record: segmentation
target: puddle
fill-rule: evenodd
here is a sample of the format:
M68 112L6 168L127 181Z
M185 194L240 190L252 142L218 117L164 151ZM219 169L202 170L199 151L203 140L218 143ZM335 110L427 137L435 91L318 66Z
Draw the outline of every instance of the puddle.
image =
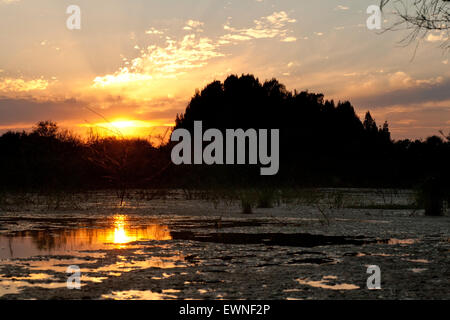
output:
M29 257L40 255L63 255L70 254L81 251L107 249L118 249L127 247L132 242L147 240L156 240L160 241L172 239L167 225L160 225L156 224L144 226L135 227L129 224L126 216L120 215L116 215L113 219L111 226L102 228L85 228L56 230L34 231L24 231L15 233L13 236L0 236L0 259L5 259Z
M307 258L303 259L290 260L289 264L315 264L319 265L324 264L328 264L335 263L335 260L330 258Z
M393 239L384 240L380 241L380 243L384 243L392 245L413 244L414 244L418 241L415 239L399 239L391 238Z
M144 260L123 260L111 265L107 265L99 268L89 270L89 271L101 272L105 272L112 273L113 275L120 276L123 272L128 272L139 269L155 268L168 269L170 268L185 267L184 260L184 256L174 256L172 257L149 257Z
M81 273L81 286L91 283L101 283L109 277L118 277L124 273L140 269L153 268L173 268L183 266L185 261L182 255L176 254L166 257L159 257L140 249L137 241L145 241L148 248L148 241L163 241L172 239L168 226L159 224L135 225L125 215L117 215L99 222L104 226L78 226L72 229L60 225L59 229L19 231L7 236L0 236L0 297L6 294L17 294L27 287L37 287L53 289L66 287L67 268L71 265L79 265ZM136 248L132 256L108 255L109 250ZM164 278L171 275L164 274Z
M305 279L296 279L297 282L303 285L307 285L312 287L325 289L336 290L355 290L360 288L361 287L351 284L341 283L331 284L331 283L336 281L338 277L332 276L324 276L321 281L316 281Z
M59 282L55 282L55 279L50 275L42 273L32 273L27 276L4 277L6 276L0 274L0 297L6 294L15 294L19 293L25 287L38 287L50 289L60 288L66 286L66 282L63 283ZM52 280L53 282L48 283Z
M413 269L409 269L414 273L419 273L423 272L427 270L427 268L411 268Z
M430 263L430 261L425 259L407 259L407 261L408 261L416 263L421 263L425 264Z
M11 266L24 268L22 272L39 272L41 273L32 273L27 276L2 275L0 270L0 298L6 294L16 294L26 287L39 287L51 289L66 287L66 277L68 266L73 265L93 264L98 261L87 261L79 259L70 259L66 260L52 259L47 260L36 260L10 261L2 262L2 266ZM185 266L183 256L161 257L147 257L143 260L128 260L123 257L117 256L121 260L113 264L109 264L99 267L84 267L80 268L81 275L80 282L81 287L91 283L101 283L109 277L118 277L127 272L141 269L154 268L176 268ZM63 273L63 280L54 278L53 273ZM171 274L163 273L161 279L171 278ZM15 273L22 273L19 271L15 270Z
M392 257L396 256L400 257L403 256L407 256L410 254L398 254L382 253L377 253L359 252L348 252L343 254L345 255L343 256L347 256L362 257L369 256L388 257Z
M158 293L147 290L145 291L136 290L120 291L114 291L109 294L102 295L102 299L126 300L158 300L177 299L177 296L173 295L173 293L177 293L181 291L177 290L169 289L167 290L163 290L162 293Z

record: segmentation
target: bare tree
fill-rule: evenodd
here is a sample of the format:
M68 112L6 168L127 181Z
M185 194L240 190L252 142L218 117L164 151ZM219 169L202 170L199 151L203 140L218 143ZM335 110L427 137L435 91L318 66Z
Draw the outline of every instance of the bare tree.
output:
M401 41L406 44L429 37L431 32L438 32L436 41L441 41L442 48L446 49L450 49L450 0L380 0L380 8L386 11L388 4L392 5L394 14L400 18L392 24L387 30L398 30L404 28L411 32Z

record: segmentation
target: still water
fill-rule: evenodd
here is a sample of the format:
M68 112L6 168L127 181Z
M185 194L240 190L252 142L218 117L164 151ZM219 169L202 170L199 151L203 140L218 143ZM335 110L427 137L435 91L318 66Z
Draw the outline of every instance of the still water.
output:
M137 214L83 214L73 215L64 213L51 215L0 216L0 299L247 299L263 298L292 299L314 297L323 298L332 295L342 298L342 292L363 294L367 279L366 266L375 263L383 263L384 270L389 270L389 263L411 275L426 276L434 265L433 259L446 257L441 254L434 257L429 254L436 245L442 250L447 250L448 237L435 236L429 244L415 238L409 228L417 225L417 218L400 232L396 228L386 229L386 216L382 220L372 217L370 223L363 219L338 219L328 228L309 217L287 218L283 221L270 217L207 217ZM81 273L81 290L67 290L68 267L76 265ZM366 232L378 228L385 237L365 236ZM340 229L334 232L327 232L330 228Z
M70 254L79 251L120 248L124 248L137 241L152 240L158 240L160 241L172 239L168 226L156 224L141 226L131 225L126 215L115 215L111 220L110 225L105 227L99 227L68 229L22 231L10 236L0 236L0 259L22 258L40 255L57 255Z

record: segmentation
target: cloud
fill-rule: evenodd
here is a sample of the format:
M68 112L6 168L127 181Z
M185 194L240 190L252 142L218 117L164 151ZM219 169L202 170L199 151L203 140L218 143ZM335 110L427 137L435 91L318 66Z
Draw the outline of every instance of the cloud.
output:
M426 41L431 42L440 42L447 41L448 39L448 35L447 37L444 31L441 32L436 34L437 33L429 33L425 39Z
M21 128L30 127L35 123L42 120L52 120L61 123L69 123L74 126L79 126L83 124L90 123L104 122L105 120L90 110L94 110L98 112L108 120L112 120L123 117L125 113L130 120L136 119L158 123L173 123L175 118L176 113L180 112L187 104L187 99L177 97L156 99L151 101L125 100L119 97L109 97L109 100L99 100L87 97L82 100L73 98L67 99L51 99L39 100L32 98L0 98L0 128L12 127Z
M400 96L406 95L402 98L412 102L414 96L421 101L421 95L428 91L436 93L436 97L445 96L445 89L441 92L441 88L450 88L450 78L442 76L438 76L425 78L417 78L403 71L386 71L381 69L377 70L354 72L337 71L327 73L327 75L320 74L309 76L310 82L315 83L323 87L334 88L331 94L335 96L361 102L368 103L376 107L381 101L383 105L396 104L396 102L390 103L389 99L396 99ZM345 86L341 86L340 83L345 83ZM432 97L427 95L427 99ZM450 96L450 90L447 96Z
M203 27L204 23L196 20L189 20L186 22L186 26L182 29L186 30L191 31L189 30L194 30L198 32L203 32L203 29L200 28Z
M377 108L395 105L401 105L405 106L413 104L443 101L450 101L450 78L445 79L440 77L420 80L415 80L403 73L396 73L392 75L389 75L387 79L389 86L383 86L384 90L371 94L370 93L370 89L365 91L369 93L368 95L351 98L355 103L360 105L369 106L372 108Z
M390 130L397 139L403 139L407 138L412 139L418 139L427 137L433 135L440 135L438 131L450 132L450 122L445 120L450 117L450 100L442 103L434 103L414 104L407 107L401 106L394 106L377 110L371 110L372 115L377 119L386 119L389 123Z
M80 102L72 99L64 100L57 100L53 101L49 100L43 101L39 101L35 99L16 99L0 98L0 113L2 116L0 119L0 125L29 124L29 125L41 120L51 119L52 120L60 121L78 116L79 117L82 106Z
M210 39L206 37L199 37L194 34L183 36L182 40L176 41L169 37L166 39L165 46L158 46L156 45L148 46L146 50L142 50L140 56L132 60L129 67L123 67L113 74L108 74L103 76L99 76L94 79L93 87L103 87L113 85L121 86L135 82L146 82L153 79L164 78L174 78L178 75L185 73L189 70L205 66L211 59L224 56L224 54L218 51L218 45Z
M254 20L254 26L240 29L232 27L230 20L224 25L224 29L229 33L220 38L224 40L230 40L245 41L253 39L264 39L279 38L285 42L292 42L298 40L294 37L289 37L288 34L290 31L287 27L288 24L296 23L296 19L290 18L286 12L282 11L272 13L271 15Z
M156 29L152 27L153 28L148 29L150 30L145 31L146 34L161 35L165 33L164 32Z
M281 40L283 42L294 42L298 39L295 37L289 36L291 37L287 37Z
M0 78L0 92L9 93L14 92L18 93L21 92L38 91L47 89L49 83L47 80L40 78L36 79L26 80L19 78Z
M339 5L334 9L336 10L340 10L344 11L349 10L349 7L341 5Z
M116 72L95 77L91 88L116 88L122 90L124 94L134 92L136 97L137 92L148 95L151 85L161 83L161 79L178 79L183 75L188 75L192 78L194 69L200 69L208 65L212 60L226 56L223 47L254 39L278 39L283 42L296 42L297 38L289 34L288 24L295 23L295 19L289 17L286 12L280 11L264 17L254 20L254 27L239 29L230 26L230 19L224 26L226 34L212 38L201 36L196 32L202 32L203 22L191 19L187 20L183 29L192 32L180 38L166 36L164 43L151 45L141 50L141 46L134 46L139 50L139 55L130 61L125 58L123 64ZM151 27L146 33L161 35L163 32Z
M136 82L148 81L154 78L150 75L144 74L137 72L130 72L129 67L124 67L119 69L119 71L113 74L110 74L103 76L96 77L93 81L94 83L93 87L101 87L118 85L119 86Z

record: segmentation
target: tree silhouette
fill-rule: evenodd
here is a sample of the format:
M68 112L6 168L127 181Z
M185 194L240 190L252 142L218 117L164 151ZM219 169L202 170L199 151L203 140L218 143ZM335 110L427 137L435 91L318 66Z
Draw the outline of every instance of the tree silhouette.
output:
M442 200L449 196L450 166L450 136L441 132L442 137L435 136L422 140L391 140L388 122L379 127L369 111L361 122L351 102L326 100L323 94L304 91L290 91L274 78L261 83L255 76L248 75L231 75L223 81L215 81L196 91L183 113L177 115L175 128L184 128L193 132L193 122L200 119L203 123L203 129L216 128L223 131L230 128L280 129L280 169L275 176L260 176L260 165L211 166L203 165L171 166L170 155L174 142L157 147L144 140L106 137L96 137L84 140L66 131L59 129L57 124L51 121L38 122L31 132L7 132L0 137L0 190L71 190L105 188L121 190L121 198L127 188L158 187L193 188L221 187L260 187L264 190L276 186L320 186L420 187L426 203L430 204L430 212L436 214L442 206Z
M46 137L48 138L55 137L59 129L56 123L52 121L41 121L37 123L35 127L33 127L33 129L32 133L42 137Z
M372 117L369 111L368 111L365 116L365 119L363 123L365 130L371 133L375 133L379 131L378 130L375 120Z
M280 129L280 156L283 160L281 176L302 179L315 175L338 174L358 170L358 166L370 159L376 160L378 155L366 156L367 152L374 152L381 140L390 143L390 135L387 123L379 131L376 124L368 112L364 124L360 121L351 103L347 101L335 103L324 99L324 94L290 91L275 79L271 79L262 83L252 75L230 75L224 82L216 81L209 84L202 90L195 93L183 114L177 115L175 129L184 128L193 132L194 121L199 120L203 122L203 129L216 128L223 131L228 128ZM248 167L245 172L240 172L238 177L250 178L245 174L251 171ZM231 177L237 169L233 168L229 173ZM196 175L201 174L196 170Z

